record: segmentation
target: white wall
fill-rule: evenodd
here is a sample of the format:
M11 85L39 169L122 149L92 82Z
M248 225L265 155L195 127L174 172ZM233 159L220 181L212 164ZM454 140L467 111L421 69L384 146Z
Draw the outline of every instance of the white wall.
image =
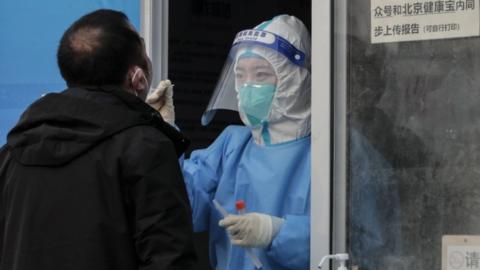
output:
M319 262L322 257L330 252L330 194L331 160L330 148L331 142L330 134L331 128L331 45L331 5L330 1L326 1L312 0L312 116L312 172L311 195L311 264L310 269L316 269ZM323 269L329 269L326 263Z

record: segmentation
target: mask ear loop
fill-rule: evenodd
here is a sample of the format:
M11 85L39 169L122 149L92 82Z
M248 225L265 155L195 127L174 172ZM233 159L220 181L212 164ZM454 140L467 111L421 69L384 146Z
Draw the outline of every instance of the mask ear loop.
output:
M137 75L140 71L141 69L138 67L136 67L134 74L132 77L132 86L133 84L133 83ZM136 97L137 96L138 98L138 94L136 90L134 89L133 91Z
M146 89L147 87L146 91L148 91L147 94L151 92L150 86L147 79L145 75L144 74L143 79L145 83ZM134 80L137 75L142 69L138 67L137 66L134 74L132 77L132 85ZM134 92L137 97L138 97L138 94L135 90Z

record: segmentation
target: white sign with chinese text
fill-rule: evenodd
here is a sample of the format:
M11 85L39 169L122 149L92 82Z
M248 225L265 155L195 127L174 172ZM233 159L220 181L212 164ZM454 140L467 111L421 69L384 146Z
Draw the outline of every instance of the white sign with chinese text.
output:
M452 235L444 235L442 241L442 270L480 270L480 236Z
M480 36L480 25L479 0L438 0L434 1L416 0L371 0L371 43L377 43L396 42L405 41L452 38L476 36Z

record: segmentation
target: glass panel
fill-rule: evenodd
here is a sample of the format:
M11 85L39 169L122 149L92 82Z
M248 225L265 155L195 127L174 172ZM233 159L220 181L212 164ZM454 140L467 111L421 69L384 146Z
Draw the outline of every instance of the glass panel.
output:
M348 1L346 34L347 44L347 150L347 248L351 256L351 264L359 269L441 269L442 255L442 235L480 235L480 154L479 147L480 127L477 122L480 117L480 80L478 75L480 62L480 41L478 37L441 39L417 41L397 41L375 44L371 43L371 14L377 6L372 5L370 0ZM422 13L430 2L470 2L466 1L416 1L422 4ZM453 13L444 17L446 22L457 20ZM413 1L404 1L406 5Z

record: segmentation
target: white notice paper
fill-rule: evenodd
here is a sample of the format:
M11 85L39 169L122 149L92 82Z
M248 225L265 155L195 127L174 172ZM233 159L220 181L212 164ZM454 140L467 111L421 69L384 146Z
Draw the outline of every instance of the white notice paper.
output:
M409 41L419 40L438 39L478 36L480 35L480 23L479 0L438 0L434 1L416 0L371 0L371 43L379 43Z
M442 270L480 270L480 236L466 235L444 235L442 239Z

